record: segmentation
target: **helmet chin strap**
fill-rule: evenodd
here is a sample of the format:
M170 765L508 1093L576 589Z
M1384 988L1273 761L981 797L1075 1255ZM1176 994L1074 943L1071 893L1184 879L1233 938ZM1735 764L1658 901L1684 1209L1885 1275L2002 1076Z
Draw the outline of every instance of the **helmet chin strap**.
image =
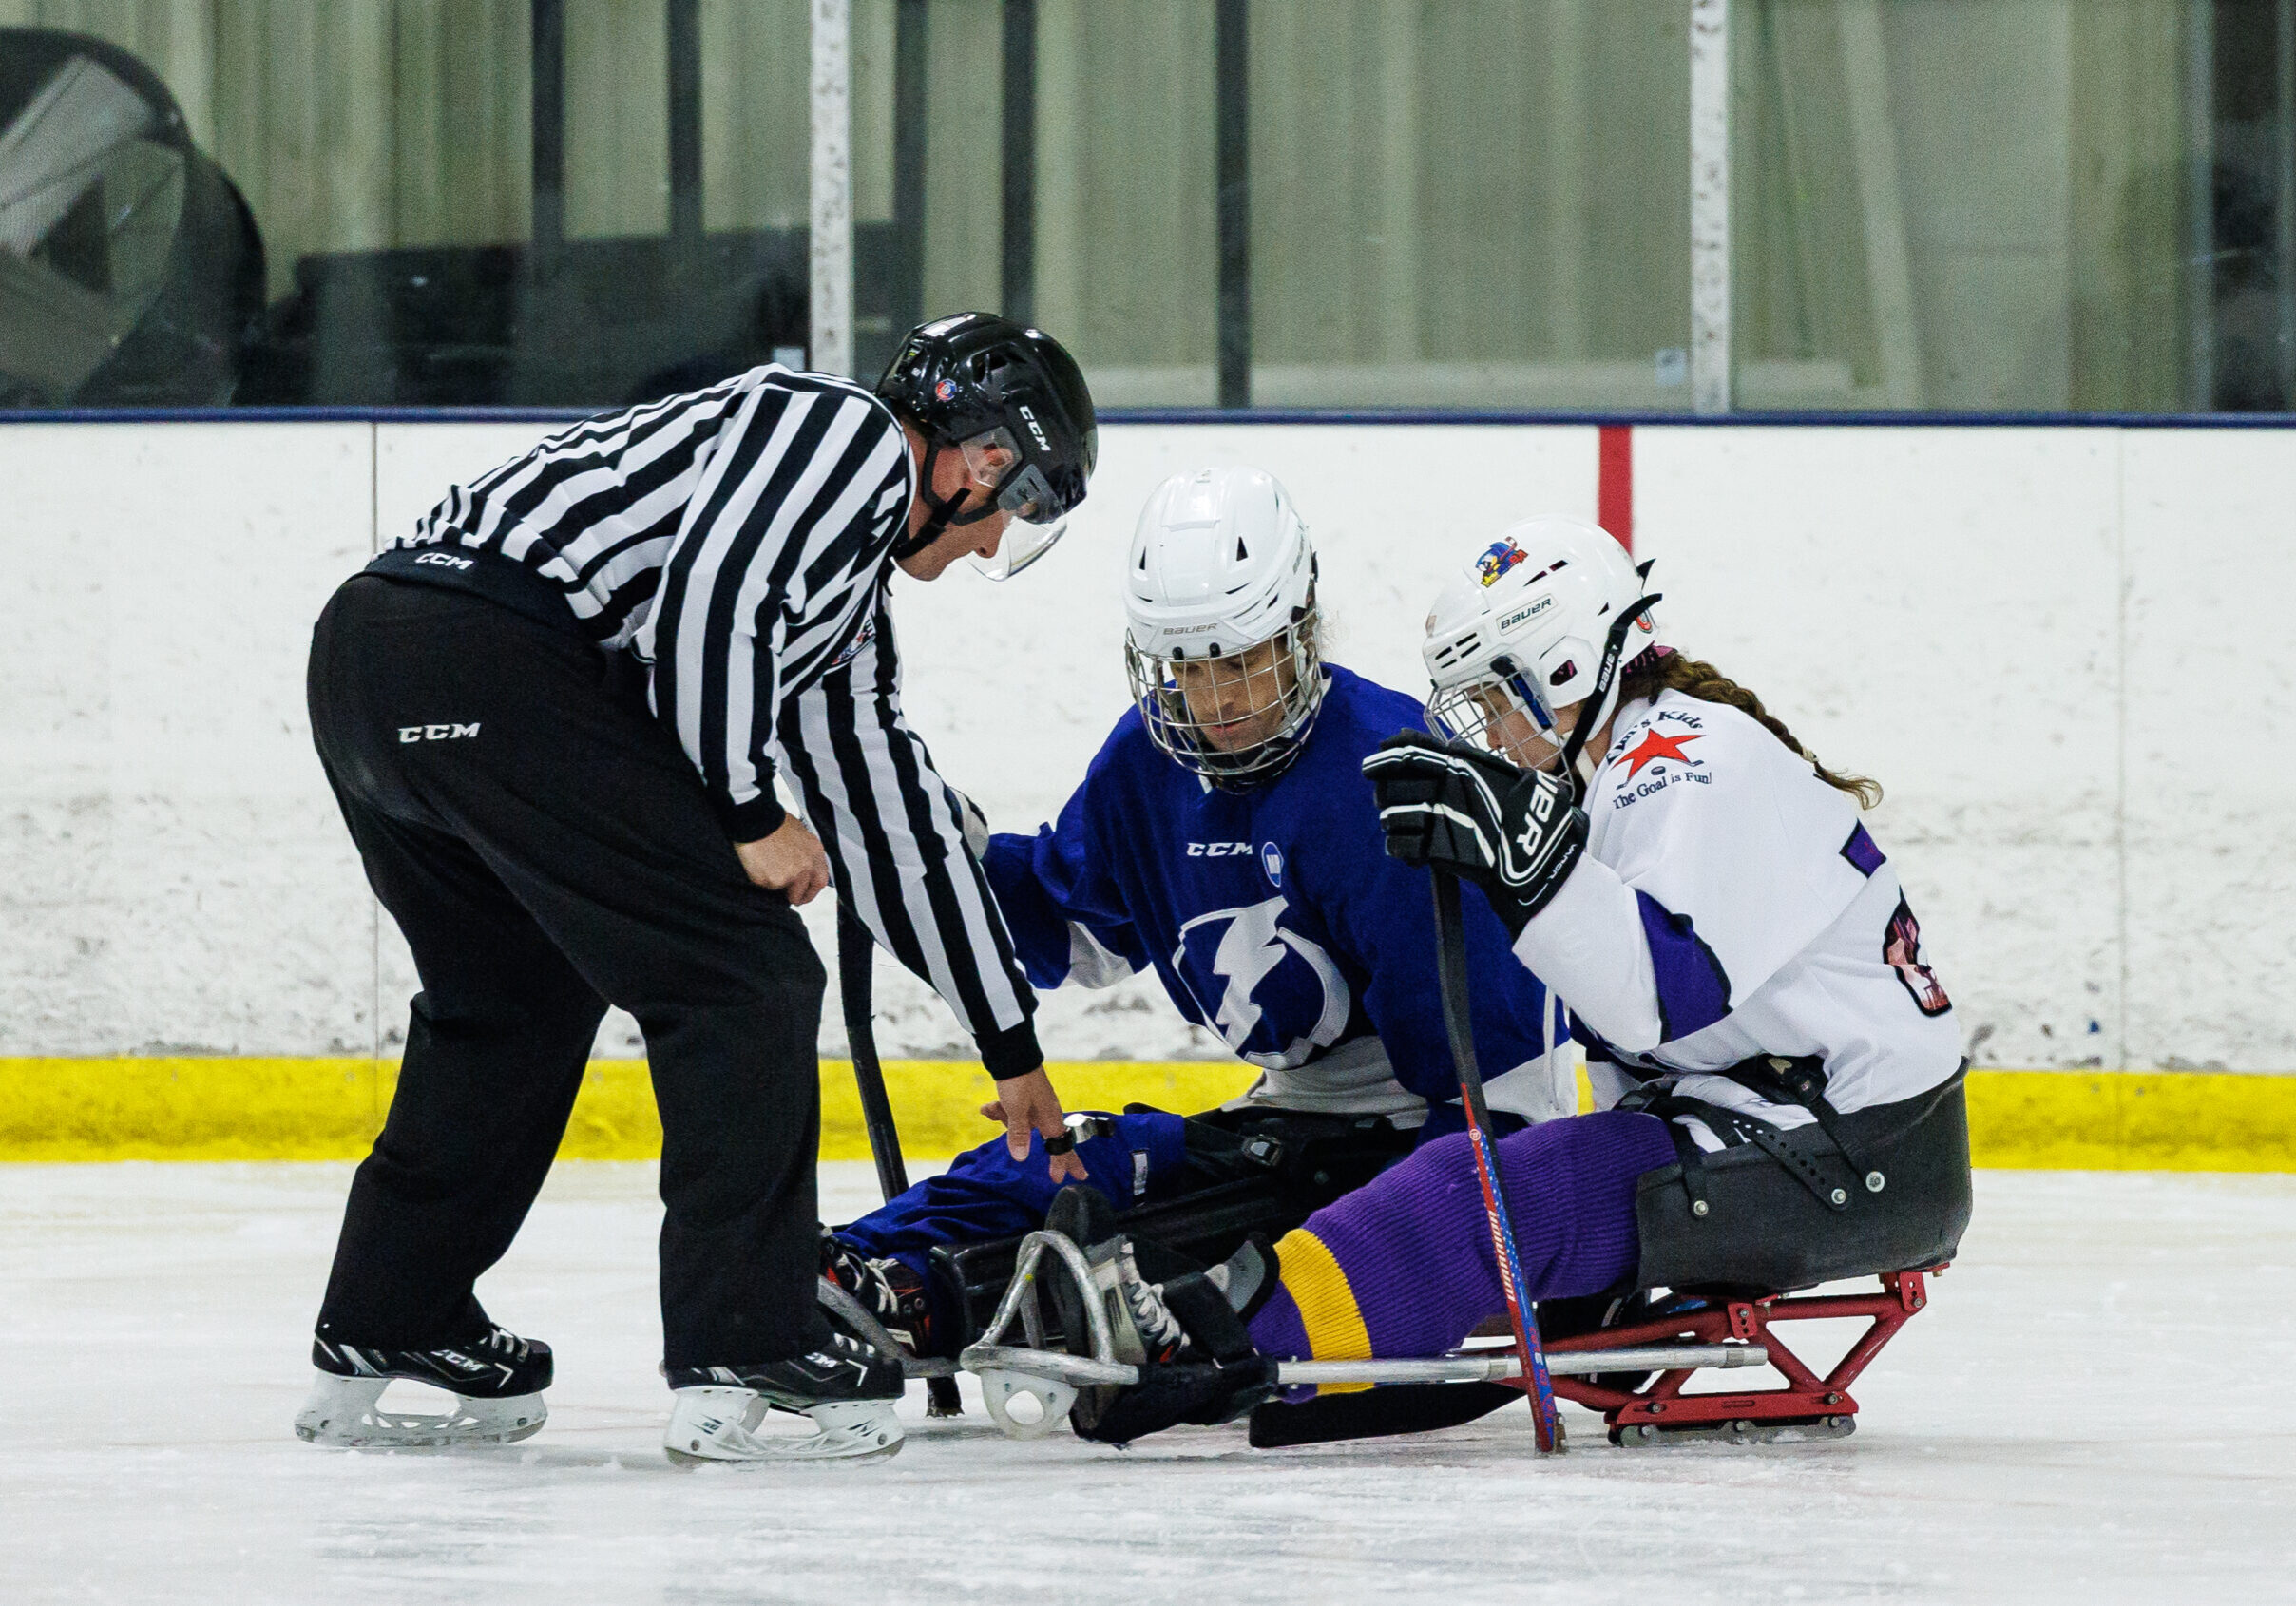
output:
M943 442L928 444L920 472L919 497L931 511L921 530L895 543L890 555L898 562L914 556L933 545L949 527L963 527L990 516L997 509L993 499L980 499L980 505L961 516L959 511L976 493L970 482L947 500L935 496L931 490L933 470L938 456L946 448Z
M1608 631L1593 697L1580 702L1581 716L1575 723L1562 750L1561 776L1575 791L1574 803L1583 802L1599 760L1584 752L1594 734L1604 726L1615 712L1620 689L1618 672L1628 631L1663 596L1655 593L1646 595L1616 620ZM1593 703L1592 713L1584 712Z

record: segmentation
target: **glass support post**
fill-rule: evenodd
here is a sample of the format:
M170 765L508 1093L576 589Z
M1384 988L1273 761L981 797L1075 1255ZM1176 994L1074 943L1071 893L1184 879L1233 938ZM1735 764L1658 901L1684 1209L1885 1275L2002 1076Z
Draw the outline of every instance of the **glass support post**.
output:
M808 365L816 372L850 376L852 365L852 251L851 87L851 0L811 0L810 324Z
M1693 410L1702 415L1731 411L1732 386L1731 342L1732 305L1731 264L1730 42L1728 0L1690 0L1690 192L1691 373Z
M698 244L703 233L701 89L699 0L666 0L667 112L671 238L684 245Z
M1249 0L1216 0L1215 80L1216 84L1215 146L1217 268L1217 405L1227 410L1251 406L1251 332L1249 141Z
M530 0L531 94L530 99L530 182L531 237L537 269L546 266L564 239L565 203L565 34L564 0Z
M1003 315L1023 324L1035 321L1037 0L1003 0L1002 212L1001 299Z
M893 92L892 211L891 320L896 336L923 321L928 98L928 0L896 0Z
M2279 404L2282 411L2296 410L2296 0L2277 0L2274 37L2275 59L2274 141L2275 173L2274 283L2276 302L2276 370L2279 380Z

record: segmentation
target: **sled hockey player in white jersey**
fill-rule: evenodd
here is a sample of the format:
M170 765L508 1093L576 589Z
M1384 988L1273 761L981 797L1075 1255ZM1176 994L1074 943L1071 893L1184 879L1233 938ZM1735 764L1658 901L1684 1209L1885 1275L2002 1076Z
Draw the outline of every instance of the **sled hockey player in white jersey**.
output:
M1529 1299L1666 1289L1789 1291L1842 1277L1934 1266L1953 1255L1971 1203L1960 1032L1895 871L1858 816L1879 789L1826 771L1746 689L1660 641L1644 576L1607 532L1575 520L1546 518L1510 526L1441 597L1428 620L1429 725L1446 739L1405 731L1368 759L1390 854L1475 883L1514 935L1514 951L1567 1002L1603 1109L1505 1137L1496 1146ZM1224 1421L1273 1392L1272 1361L1441 1356L1505 1305L1466 1138L1437 1141L1307 1221L1265 1256L1251 1244L1208 1276L1130 1281L1121 1292L1149 1356L1165 1361L1103 1410L1087 1436L1121 1440L1178 1422Z
M1326 661L1320 648L1313 547L1287 492L1264 471L1226 468L1174 475L1143 508L1126 559L1126 659L1134 698L1053 825L986 839L984 868L1033 985L1102 985L1152 968L1176 1006L1263 1073L1245 1098L1194 1117L1145 1109L1070 1118L1091 1183L1119 1211L1149 1210L1156 1235L1216 1260L1254 1230L1279 1233L1462 1119L1439 1010L1428 873L1387 856L1362 762L1387 735L1421 718L1420 703ZM1009 1240L1041 1225L1058 1189L1040 1154L1019 1162L995 1140L824 1240L825 1272L866 1302L888 1329L926 1353L955 1355L1011 1271ZM1547 997L1536 978L1509 956L1506 930L1479 896L1464 901L1466 955L1477 975L1476 1022L1494 1073L1488 1098L1506 1128L1576 1111L1576 1084L1567 1059L1546 1055ZM1206 1215L1189 1202L1214 1189L1220 1203Z

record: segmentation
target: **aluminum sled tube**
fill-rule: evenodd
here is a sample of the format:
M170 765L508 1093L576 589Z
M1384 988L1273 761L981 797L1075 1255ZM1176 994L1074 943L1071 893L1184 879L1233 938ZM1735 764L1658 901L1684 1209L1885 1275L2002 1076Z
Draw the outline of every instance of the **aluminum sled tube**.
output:
M980 1342L968 1348L959 1359L964 1369L977 1371L983 1368L973 1363L974 1354L1003 1348L1001 1344L1032 1289L1040 1261L1049 1250L1075 1281L1091 1330L1094 1362L1117 1367L1112 1331L1104 1305L1096 1294L1090 1266L1082 1251L1062 1233L1041 1229L1021 1239L1014 1274ZM1043 1351L1013 1349L1012 1354L1047 1353ZM1135 1372L1123 1382L1138 1381Z
M1055 1351L984 1344L969 1347L961 1358L965 1369L979 1373L1001 1371L1080 1386L1133 1386L1139 1381L1138 1367L1123 1363L1100 1361Z
M1340 1361L1278 1361L1275 1380L1284 1386L1308 1385L1504 1382L1521 1376L1519 1358L1511 1354L1418 1359ZM1768 1364L1767 1348L1751 1345L1639 1347L1546 1355L1551 1375L1589 1375L1606 1372L1741 1367Z
M960 1368L955 1361L943 1357L920 1357L909 1354L856 1298L830 1278L817 1278L817 1296L821 1303L835 1311L867 1341L886 1353L900 1355L905 1378L953 1378Z
M1504 1382L1520 1376L1520 1365L1512 1354L1414 1359L1278 1363L1276 1377L1280 1385ZM1733 1368L1768 1364L1767 1348L1752 1345L1639 1347L1549 1355L1550 1370L1559 1375L1590 1375L1603 1372ZM1075 1356L1062 1351L983 1343L967 1348L959 1364L974 1373L1005 1372L1075 1386L1130 1386L1139 1381L1139 1368L1123 1363Z

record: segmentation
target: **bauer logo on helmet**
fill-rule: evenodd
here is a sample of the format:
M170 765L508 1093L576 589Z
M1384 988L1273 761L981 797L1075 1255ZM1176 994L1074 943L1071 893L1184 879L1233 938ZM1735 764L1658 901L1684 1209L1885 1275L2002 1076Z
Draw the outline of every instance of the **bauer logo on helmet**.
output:
M1502 633L1507 632L1548 610L1555 604L1555 599L1551 595L1540 597L1525 607L1502 617L1498 622L1497 629Z

